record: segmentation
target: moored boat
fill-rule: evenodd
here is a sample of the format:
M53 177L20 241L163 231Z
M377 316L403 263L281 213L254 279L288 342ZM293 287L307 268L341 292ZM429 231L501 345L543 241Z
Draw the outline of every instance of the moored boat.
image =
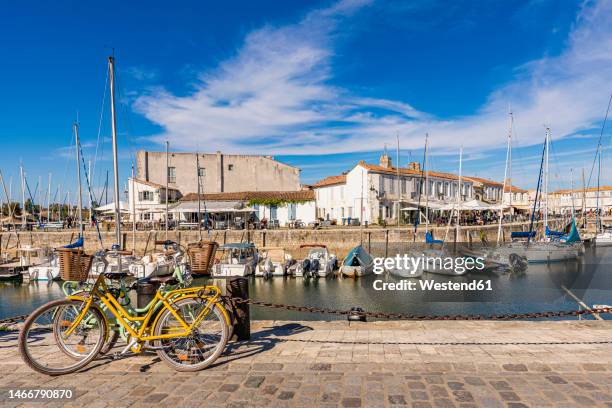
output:
M357 277L371 274L373 271L374 262L372 256L360 245L353 248L344 259L340 268L340 270L343 276L352 277Z

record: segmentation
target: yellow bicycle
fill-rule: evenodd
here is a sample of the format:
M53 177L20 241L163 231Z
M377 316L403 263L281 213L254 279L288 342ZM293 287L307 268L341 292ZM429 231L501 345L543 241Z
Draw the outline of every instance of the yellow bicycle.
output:
M106 284L106 280L120 280L126 277L127 273L101 273L89 291L69 296L64 299L50 302L35 310L26 320L19 336L19 350L24 361L34 370L49 375L67 374L79 370L94 360L108 339L110 334L109 315L125 330L127 344L120 354L140 353L146 350L155 350L162 361L179 371L198 371L210 366L223 352L229 337L229 314L222 304L220 289L215 286L206 286L168 290L163 290L163 283L144 313L132 314L123 307Z

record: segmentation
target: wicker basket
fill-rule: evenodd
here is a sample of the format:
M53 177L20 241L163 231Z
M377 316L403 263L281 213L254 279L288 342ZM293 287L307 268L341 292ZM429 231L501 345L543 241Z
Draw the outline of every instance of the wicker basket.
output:
M58 248L57 251L59 258L61 279L65 281L86 281L92 264L93 257L84 253L81 249L76 249Z
M189 245L187 250L190 262L191 272L196 275L204 275L208 274L216 253L218 247L218 243L214 241L201 241L197 243Z

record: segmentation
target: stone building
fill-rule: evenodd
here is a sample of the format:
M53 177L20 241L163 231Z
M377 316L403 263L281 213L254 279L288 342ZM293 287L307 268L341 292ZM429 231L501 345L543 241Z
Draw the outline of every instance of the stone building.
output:
M168 169L169 187L179 190L184 195L198 192L198 178L200 179L201 193L241 192L246 191L295 191L300 190L300 169L275 160L272 156L224 154L220 152L212 153L198 153L198 159L195 153L169 152L168 157ZM149 182L166 185L166 152L153 152L141 150L137 152L137 178Z

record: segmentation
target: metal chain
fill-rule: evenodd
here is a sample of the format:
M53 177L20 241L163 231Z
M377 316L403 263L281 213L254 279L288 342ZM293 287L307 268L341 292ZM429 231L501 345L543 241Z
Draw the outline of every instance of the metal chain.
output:
M360 317L367 317L380 319L403 320L502 320L525 319L558 318L556 317L573 317L597 314L612 314L612 308L606 307L578 310L552 311L510 314L474 315L423 315L399 313L374 312L370 312L355 310L342 310L305 306L272 303L249 299L233 298L223 295L221 300L236 304L246 304L274 309L302 312L346 316L350 315ZM25 320L29 315L22 315L0 320L0 325L5 324L10 324Z
M372 312L353 310L339 310L324 308L279 304L260 301L251 299L227 298L237 304L246 304L274 309L278 309L301 312L337 315L349 315L360 316L383 319L402 320L498 320L529 319L550 318L612 313L612 308L599 308L587 310L574 310L537 312L514 314L470 315L422 315L398 313Z
M0 320L0 325L14 323L25 320L28 316L29 315L21 315L17 316Z

